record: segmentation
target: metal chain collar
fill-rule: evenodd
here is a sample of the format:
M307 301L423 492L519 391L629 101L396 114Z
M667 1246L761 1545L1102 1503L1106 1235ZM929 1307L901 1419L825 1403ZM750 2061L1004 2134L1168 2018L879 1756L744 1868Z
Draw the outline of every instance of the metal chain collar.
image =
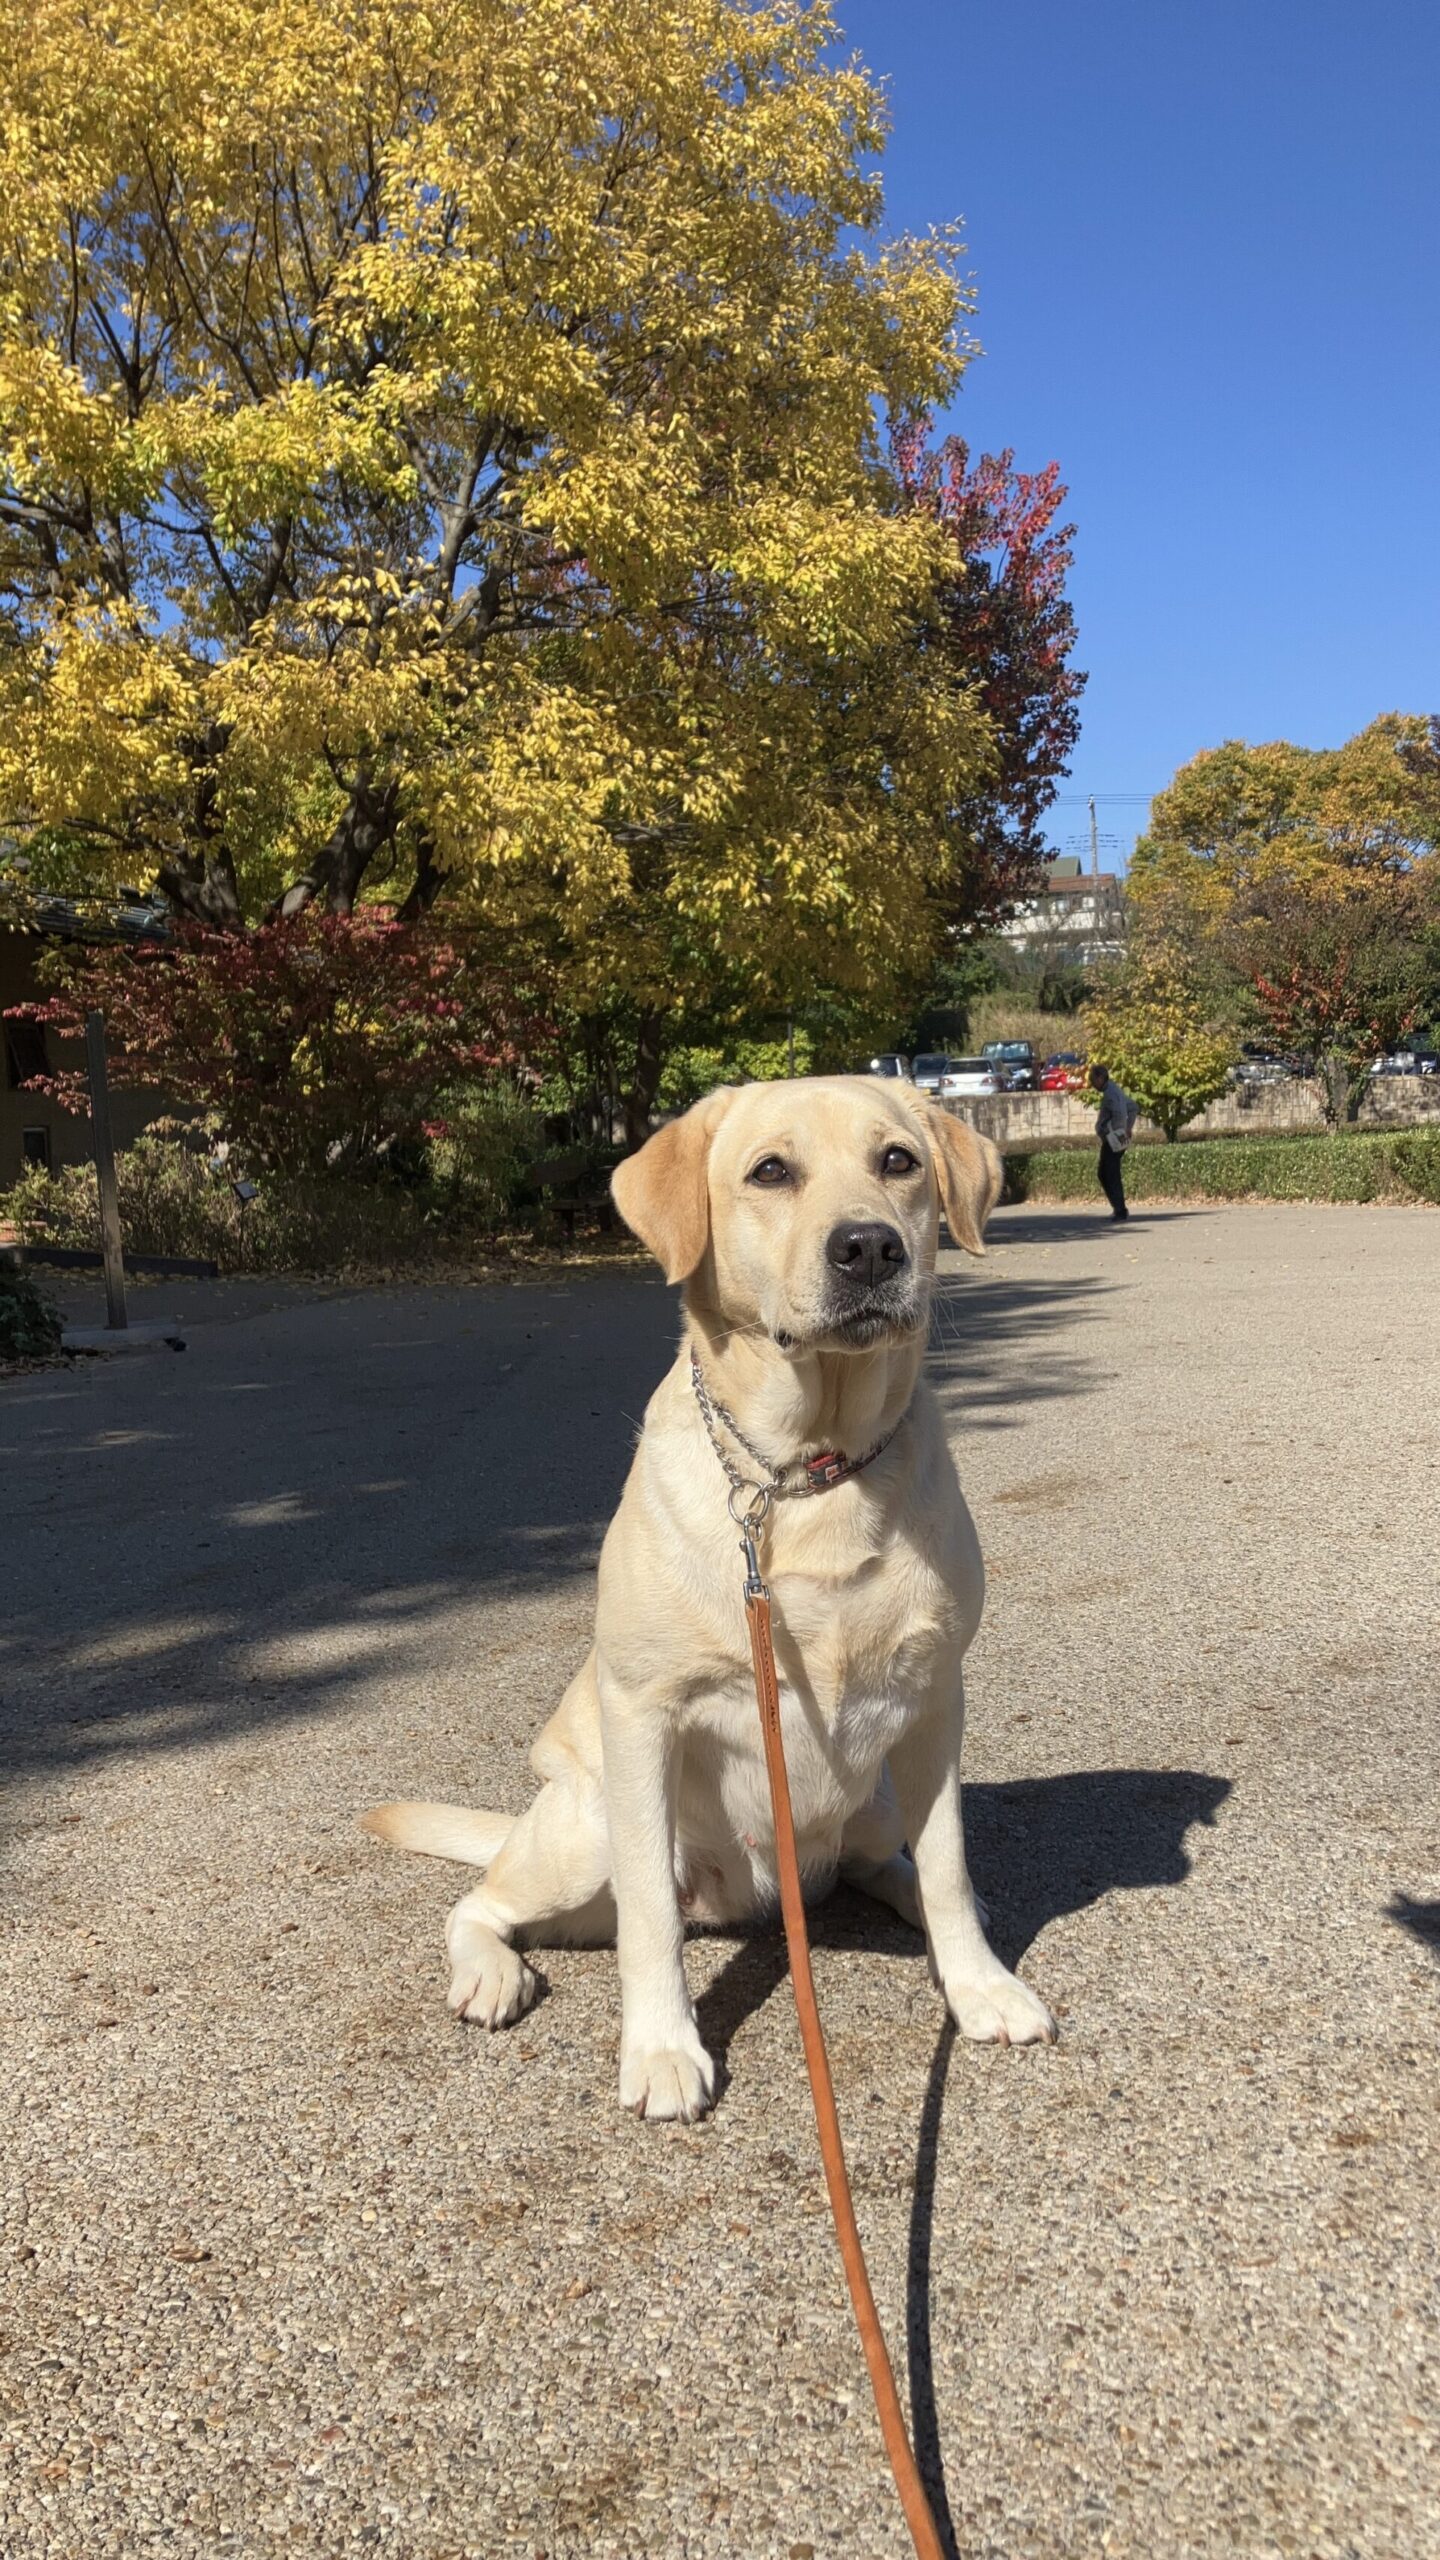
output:
M904 1415L866 1452L853 1460L836 1451L819 1452L813 1459L794 1462L801 1468L801 1480L790 1482L790 1467L776 1468L749 1440L730 1411L709 1394L696 1348L691 1344L691 1381L707 1436L730 1486L729 1507L732 1519L758 1528L773 1500L816 1495L861 1472L879 1457L898 1431ZM760 1481L746 1476L726 1449L720 1433L720 1425L763 1473ZM737 1494L746 1498L742 1514L734 1509Z

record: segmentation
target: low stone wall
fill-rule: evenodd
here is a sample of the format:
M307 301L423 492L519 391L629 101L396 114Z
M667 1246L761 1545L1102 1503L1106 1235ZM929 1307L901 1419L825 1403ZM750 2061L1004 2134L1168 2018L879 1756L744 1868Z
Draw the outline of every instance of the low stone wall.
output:
M994 1140L1005 1153L1094 1144L1095 1111L1073 1094L1018 1093L949 1103L945 1107ZM1287 1078L1284 1082L1237 1087L1213 1103L1186 1128L1186 1137L1225 1135L1291 1135L1316 1133L1326 1126L1318 1079ZM1371 1079L1361 1103L1360 1129L1440 1126L1440 1078L1380 1077ZM1136 1131L1139 1140L1159 1140L1162 1134L1143 1116Z

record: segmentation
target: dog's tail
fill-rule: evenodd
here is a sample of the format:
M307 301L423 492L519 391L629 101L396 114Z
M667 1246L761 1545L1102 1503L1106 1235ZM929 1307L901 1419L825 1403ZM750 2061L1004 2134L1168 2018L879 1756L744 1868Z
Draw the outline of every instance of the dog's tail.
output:
M483 1868L493 1861L514 1826L514 1817L496 1812L422 1801L400 1801L380 1805L360 1817L362 1829L408 1850Z

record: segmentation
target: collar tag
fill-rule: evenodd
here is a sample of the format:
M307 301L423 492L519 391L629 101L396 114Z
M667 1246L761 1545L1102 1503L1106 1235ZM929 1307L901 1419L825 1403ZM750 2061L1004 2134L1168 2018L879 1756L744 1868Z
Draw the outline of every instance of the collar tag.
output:
M849 1459L836 1451L823 1451L805 1462L805 1475L812 1489L817 1491L826 1489L843 1479L851 1470Z

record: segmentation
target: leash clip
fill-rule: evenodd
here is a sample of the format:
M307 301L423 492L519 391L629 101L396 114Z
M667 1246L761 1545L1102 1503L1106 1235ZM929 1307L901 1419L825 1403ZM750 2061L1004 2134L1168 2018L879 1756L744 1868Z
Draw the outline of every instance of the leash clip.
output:
M746 1601L768 1597L767 1587L760 1572L754 1532L748 1524L742 1526L740 1544L745 1560L746 1570L743 1591Z
M744 1595L747 1601L768 1596L758 1560L757 1540L773 1499L771 1488L741 1479L732 1485L726 1502L730 1517L740 1531L740 1544L746 1567ZM744 1509L736 1511L737 1496L743 1501Z

